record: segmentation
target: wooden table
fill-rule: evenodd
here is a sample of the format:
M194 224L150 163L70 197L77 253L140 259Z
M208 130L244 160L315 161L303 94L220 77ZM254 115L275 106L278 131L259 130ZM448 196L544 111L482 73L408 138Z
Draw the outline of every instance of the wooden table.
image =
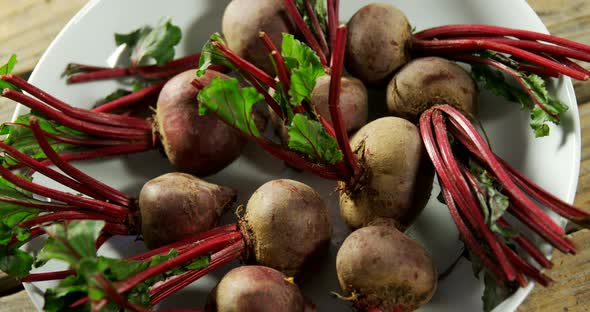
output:
M73 15L85 4L85 0L0 0L0 61L4 62L12 52L19 56L18 74L26 75L31 71L46 48L58 32ZM558 281L552 288L536 287L533 293L518 311L541 311L545 312L562 311L590 311L590 230L583 230L572 233L572 238L579 245L580 253L574 257L565 257L558 253L554 255L555 268L547 274ZM553 34L590 44L590 0L528 0ZM580 110L582 130L582 156L577 197L575 203L579 207L590 209L590 82L576 82L575 87ZM19 283L0 272L0 312L33 311L33 306ZM0 121L9 120L14 109L14 104L0 97Z

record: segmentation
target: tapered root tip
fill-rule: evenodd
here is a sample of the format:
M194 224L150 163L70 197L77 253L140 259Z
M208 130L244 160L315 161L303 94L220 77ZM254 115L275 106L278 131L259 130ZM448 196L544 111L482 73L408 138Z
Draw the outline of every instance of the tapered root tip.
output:
M263 31L260 31L259 33L259 37L262 38L267 34Z

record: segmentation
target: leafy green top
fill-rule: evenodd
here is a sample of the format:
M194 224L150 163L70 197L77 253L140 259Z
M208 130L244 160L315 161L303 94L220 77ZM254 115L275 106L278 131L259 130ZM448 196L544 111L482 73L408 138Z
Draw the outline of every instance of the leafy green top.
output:
M182 35L181 29L171 23L171 18L161 20L158 25L154 28L150 26L145 26L127 34L115 34L115 40L118 45L127 44L128 47L132 49L131 58L133 66L139 65L147 59L151 58L159 65L164 65L173 59L175 54L174 46L180 42Z
M485 88L497 95L505 98L510 101L521 103L523 109L531 109L531 120L530 125L536 137L548 136L550 132L547 122L551 122L555 124L559 124L559 119L555 117L568 110L566 105L548 92L545 82L539 75L519 71L510 59L491 53L485 53L481 56L490 58L500 62L508 67L511 72L520 79L528 91L513 85L507 81L500 71L493 69L486 65L476 64L472 64L472 73L477 82L481 82ZM542 109L541 104L548 112Z
M62 311L78 299L88 295L90 302L84 306L79 307L80 311L86 311L100 300L108 296L97 278L103 278L110 283L124 280L148 268L159 264L177 256L178 252L172 248L167 255L154 256L149 261L135 261L97 256L95 243L104 226L104 221L72 221L66 227L62 224L55 224L45 229L51 236L48 240L38 256L39 260L44 261L55 259L66 261L77 274L61 281L57 287L48 290L45 294L45 311ZM171 276L177 275L187 270L194 270L206 267L209 263L209 257L201 257L187 265L173 269L153 278L144 281L122 297L129 301L147 307L151 306L149 294L149 287ZM120 311L118 307L112 301L102 311Z
M12 54L8 61L3 65L0 68L0 76L2 75L6 75L11 74L17 62L17 56L14 54ZM7 82L0 79L0 92L1 92L6 88L8 88L18 90L18 88L13 85L12 84Z
M294 112L294 108L302 105L311 108L311 94L318 78L325 74L325 70L315 52L303 43L295 39L293 35L283 33L282 49L281 55L290 74L290 88L287 95L279 82L274 98L279 105L285 117L285 122L289 135L288 147L305 155L316 162L334 164L342 160L343 156L334 137L330 135L319 121L318 116L315 112ZM247 134L260 139L266 140L257 128L253 120L252 113L253 106L265 98L253 87L240 87L237 79L233 78L225 80L216 78L199 93L200 114L214 113L227 123ZM210 65L214 64L227 66L243 78L244 78L228 59L215 47L214 43L225 44L220 34L213 34L202 50L199 68L196 75L201 76Z

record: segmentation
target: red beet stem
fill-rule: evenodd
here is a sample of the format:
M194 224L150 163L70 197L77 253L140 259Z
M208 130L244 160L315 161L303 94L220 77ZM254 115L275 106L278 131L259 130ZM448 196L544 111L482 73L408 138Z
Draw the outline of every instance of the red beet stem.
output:
M327 179L336 180L346 180L350 178L350 172L340 170L341 167L335 166L325 166L314 163L304 158L299 154L290 150L287 150L281 146L266 141L255 137L249 137L253 140L269 153L274 156L286 162L290 165L298 169L303 170Z
M542 41L556 44L562 46L583 51L590 53L590 46L566 39L537 32L509 28L505 27L488 25L474 24L459 24L457 25L449 25L430 28L414 34L414 37L421 39L428 39L441 36L445 37L454 36L470 36L474 35L481 36L483 35L517 37L515 38L537 41Z
M0 198L0 202L5 203L28 207L29 208L41 209L45 211L78 211L82 210L78 207L70 205L59 204L53 203L39 203L24 201L15 200L7 198Z
M314 50L319 57L322 64L327 67L328 65L325 53L324 54L320 45L300 14L293 0L284 0L285 7L288 13L291 18L303 35L303 36L312 49Z
M486 164L498 179L508 194L526 207L540 220L547 225L556 233L561 235L565 234L564 230L560 227L539 207L523 193L520 191L504 168L501 163L499 163L487 144L467 118L462 115L458 110L448 105L440 105L435 108L444 112L453 120L457 123L455 124L462 129L466 135L479 151Z
M276 81L270 76L260 69L255 66L249 62L240 57L220 42L213 42L213 46L227 58L234 66L247 72L257 79L264 83L270 87L276 90L277 86Z
M493 234L483 218L483 214L472 193L469 186L462 173L454 157L448 138L448 134L444 118L440 111L432 111L432 120L435 136L444 165L448 168L450 176L452 180L450 184L445 183L443 186L449 189L456 195L455 199L460 209L463 209L464 213L474 229L482 235L498 261L508 281L513 281L516 277L516 273L502 249L503 243Z
M43 131L43 136L53 139L57 141L74 145L85 146L105 146L124 145L130 143L127 141L118 140L100 139L88 138L76 136L63 136L48 132ZM4 125L12 125L32 129L30 125L26 124L10 122L5 122Z
M26 106L33 110L41 113L61 124L67 127L100 137L115 139L144 139L147 137L151 136L151 130L142 130L138 129L122 128L104 125L92 123L74 118L63 114L62 112L52 109L41 102L14 90L8 88L3 91L2 95Z
M519 233L513 240L526 252L538 263L545 268L553 268L553 263L545 257L545 255L524 235ZM510 229L511 227L509 223L503 218L499 218L497 223L501 226L506 229Z
M444 164L435 142L434 136L431 127L432 110L427 110L421 115L419 123L420 125L419 129L427 152L436 170L439 180L441 186L441 190L450 213L464 240L467 245L482 261L489 270L497 277L503 277L505 276L495 262L491 260L481 247L479 243L471 231L464 222L455 203L456 198L460 199L461 195L457 193L456 189L446 187L446 185L454 185L449 174L448 169Z
M130 257L129 260L144 260L157 255L167 254L170 249L177 249L184 246L189 245L192 243L197 243L203 239L215 236L222 234L226 234L236 232L238 228L237 224L226 225L217 227L210 230L193 235L179 241L149 251L141 254Z
M76 64L79 70L85 73L72 75L68 80L68 83L77 83L93 81L107 79L120 78L132 76L137 76L148 79L158 79L171 77L181 72L198 66L200 55L200 53L198 53L174 60L164 65L150 65L126 68L112 68L100 67Z
M132 153L143 152L152 149L153 147L151 143L141 142L136 143L132 143L127 145L122 145L93 149L86 151L64 153L59 155L63 160L67 162L80 160L97 159L102 157L120 155L127 155ZM52 161L45 159L40 162L44 165L50 165ZM22 168L22 164L10 167L11 170ZM29 170L26 174L30 176L34 171Z
M525 176L517 171L512 167L508 165L505 161L498 159L512 176L517 185L519 185L523 190L534 198L560 215L575 222L586 224L589 222L590 217L590 213L568 204L544 190Z
M151 304L155 305L164 299L187 286L209 273L224 265L240 257L245 248L245 244L243 240L235 243L215 253L211 257L210 263L207 267L197 270L191 270L167 280L151 288L150 290Z
M330 52L326 38L323 31L317 15L314 9L311 4L310 0L305 0L305 7L308 14L310 16L311 24L324 54L329 59Z
M523 259L514 251L507 246L504 246L504 249L509 258L512 263L528 276L535 280L546 288L548 286L554 281L545 275L528 263Z
M547 77L559 78L561 75L557 72L553 70L535 65L525 64L519 64L518 63L517 68L519 71L523 71L535 74L540 76Z
M116 218L123 222L127 216L128 210L120 206L94 199L78 196L48 188L34 183L18 176L14 174L8 169L0 165L0 173L4 178L17 186L30 191L30 192L69 204L71 204L93 211L105 214Z
M22 283L29 283L43 281L56 280L60 280L72 275L74 275L77 273L73 270L65 270L63 271L50 272L38 273L32 273L24 277L19 279Z
M125 293L145 280L163 273L173 268L180 266L198 258L199 257L211 253L213 253L235 242L243 239L242 234L238 231L236 231L217 237L210 239L206 239L195 245L188 251L158 265L151 267L128 278L123 281L118 282L116 286L117 291L122 294Z
M575 70L577 70L589 76L590 76L590 70L587 69L574 62L569 59L565 57L552 55L551 57L552 57L558 61L559 62Z
M240 72L251 84L256 90L264 96L266 102L277 115L283 120L283 113L278 103L269 93L267 88L263 87L261 83L250 74L240 69Z
M21 163L35 170L57 182L72 189L89 196L101 198L98 192L69 177L50 168L29 156L22 153L13 147L2 142L0 142L0 149Z
M508 74L509 75L518 82L518 83L526 92L536 105L538 105L544 112L553 117L559 121L560 117L556 114L548 110L542 102L538 100L537 96L532 91L519 73L505 65L501 63L487 58L479 57L471 55L459 55L452 57L456 60L462 61L479 63L488 65Z
M166 82L157 83L122 97L109 102L103 104L97 107L92 109L91 111L96 112L111 112L115 110L127 107L131 105L139 102L158 94L163 87Z
M29 83L25 80L17 76L11 75L2 76L2 80L9 82L27 92L32 96L52 107L62 112L66 115L72 118L93 123L117 127L141 130L151 130L151 125L143 119L134 117L116 115L104 113L92 113L91 111L71 106L44 91Z
M327 0L328 25L327 24L328 29L330 44L331 49L332 47L332 53L335 49L334 48L336 37L336 32L339 22L336 12L338 8L338 4L336 4L334 0ZM334 63L334 57L332 54L331 57L330 68Z
M273 59L276 66L276 72L278 76L284 90L285 94L288 94L290 89L290 76L289 71L278 49L274 44L269 36L264 32L260 32L259 36L262 41Z
M66 174L87 187L92 188L95 192L100 194L101 196L126 207L131 207L133 203L131 198L125 194L89 176L62 159L60 157L51 146L44 136L37 119L38 118L30 117L30 123L32 127L33 133L39 145L49 160Z
M118 222L119 220L110 216L106 216L106 215L87 212L69 211L65 211L63 212L56 212L48 214L41 215L20 223L19 226L25 228L41 225L51 222L69 220L101 220L111 222Z
M336 134L334 129L330 123L327 119L320 115L318 115L321 123L328 133L329 134L334 138L336 138Z
M582 72L578 71L539 55L519 48L508 45L486 40L462 39L436 40L429 41L419 39L414 36L413 43L413 49L420 52L434 52L442 50L458 50L463 52L467 50L473 51L490 50L498 52L510 54L521 59L525 60L543 67L546 67L578 80L588 80L590 77Z
M340 148L344 156L344 160L348 167L351 173L348 177L354 180L361 174L361 172L355 156L351 149L349 139L340 108L341 76L342 76L347 30L345 25L342 25L337 28L335 44L332 51L333 59L329 93L329 104L330 114L339 148Z

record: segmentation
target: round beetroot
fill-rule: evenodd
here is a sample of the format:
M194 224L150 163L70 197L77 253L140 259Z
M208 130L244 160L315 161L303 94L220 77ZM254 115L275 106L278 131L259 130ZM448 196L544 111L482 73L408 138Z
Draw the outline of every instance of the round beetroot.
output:
M215 117L210 115L204 116L199 116L196 97L199 91L190 82L195 79L195 70L188 70L176 76L166 83L159 96L157 106L157 112L155 118L157 133L168 158L178 171L194 174L198 176L205 176L213 174L227 166L239 156L244 146L246 141L238 132ZM207 85L215 77L228 78L224 74L211 70L207 70L206 74L198 78L202 85Z
M431 300L437 285L437 273L431 258L421 245L393 227L380 225L364 227L355 231L346 238L337 254L336 265L339 282L346 296L351 296L356 307L362 310L399 311L412 311Z
M220 312L247 312L251 311L264 312L284 311L285 312L305 312L305 301L297 286L287 280L287 276L276 270L268 267L252 265L253 266L242 266L234 269L227 273L213 290L210 295L206 310Z
M237 192L230 188L209 183L194 176L182 173L169 173L153 179L144 184L139 197L139 202L141 221L141 231L146 244L150 248L155 248L181 239L187 236L208 230L217 224L219 218L228 206L236 200Z

